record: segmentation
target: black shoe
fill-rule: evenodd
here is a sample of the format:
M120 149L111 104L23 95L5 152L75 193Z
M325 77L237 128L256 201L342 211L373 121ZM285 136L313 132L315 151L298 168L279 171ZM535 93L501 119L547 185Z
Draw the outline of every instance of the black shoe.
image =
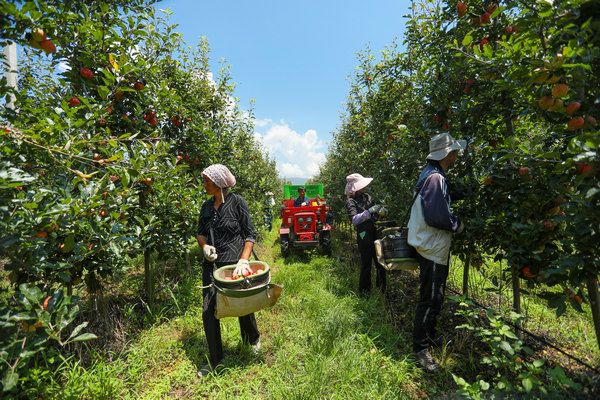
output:
M223 365L219 363L214 368L209 364L207 364L200 369L197 374L199 378L203 378L208 376L212 374L216 374L223 366Z
M425 349L415 353L415 357L421 368L427 372L433 373L437 371L439 368L438 364L434 361L429 349Z

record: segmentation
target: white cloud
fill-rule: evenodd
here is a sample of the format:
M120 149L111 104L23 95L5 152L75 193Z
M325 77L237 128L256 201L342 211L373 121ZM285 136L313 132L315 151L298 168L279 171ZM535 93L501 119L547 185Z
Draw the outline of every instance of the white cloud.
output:
M318 138L318 134L314 129L310 129L303 133L299 133L289 127L287 123L283 120L276 122L270 119L264 119L262 120L255 120L256 135L262 142L271 155L276 161L278 171L282 177L291 178L309 178L315 175L319 172L319 164L325 161L325 156L326 144Z

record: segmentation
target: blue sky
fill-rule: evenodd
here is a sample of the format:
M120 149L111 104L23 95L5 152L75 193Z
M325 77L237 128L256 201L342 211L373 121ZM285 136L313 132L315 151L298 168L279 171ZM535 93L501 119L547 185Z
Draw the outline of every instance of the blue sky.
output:
M158 9L170 9L173 13L169 22L179 25L177 29L188 45L197 44L199 38L205 36L210 45L211 68L214 74L218 73L222 58L231 66L231 77L237 85L235 95L242 109L250 109L250 101L254 99L255 132L276 162L282 178L309 178L318 172L318 165L324 161L333 132L338 127L350 86L348 79L358 65L356 53L369 46L376 56L396 39L401 44L410 5L410 0L335 0L276 1L272 0L165 0L155 4Z

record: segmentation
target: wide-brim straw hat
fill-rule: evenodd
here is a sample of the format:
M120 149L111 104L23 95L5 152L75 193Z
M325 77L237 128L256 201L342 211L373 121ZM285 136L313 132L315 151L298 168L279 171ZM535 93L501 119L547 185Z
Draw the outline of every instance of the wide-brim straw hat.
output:
M347 182L345 190L345 195L351 195L369 185L374 178L369 178L363 177L361 174L355 173L351 174L346 177Z
M450 134L446 133L442 133L435 136L430 140L429 145L429 150L430 152L426 159L429 159L439 161L446 157L449 153L455 150L462 150L466 149L467 144L465 140L457 140L453 138Z

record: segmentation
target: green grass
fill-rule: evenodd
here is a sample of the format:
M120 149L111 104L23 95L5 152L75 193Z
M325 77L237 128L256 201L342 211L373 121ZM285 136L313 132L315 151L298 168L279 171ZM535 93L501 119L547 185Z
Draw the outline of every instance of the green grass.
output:
M577 357L592 365L600 365L600 352L595 335L592 313L588 303L582 305L583 312L578 312L568 304L566 313L557 318L555 310L549 308L544 300L535 295L543 290L561 291L561 288L543 288L527 289L523 283L522 288L527 292L522 294L521 301L521 313L526 317L523 328L541 337L572 355ZM502 280L503 270L507 265L492 261L490 256L481 268L470 268L469 281L469 297L507 315L513 307L512 293L510 281ZM454 259L454 266L450 268L449 285L459 292L462 292L463 264L460 260ZM502 288L501 293L486 291L486 288L492 288L491 279L495 275Z
M418 376L422 373L408 356L399 351L398 339L387 319L384 296L376 292L368 299L359 298L355 293L358 283L358 266L345 259L342 263L336 257L326 258L316 252L308 253L295 252L286 260L280 258L275 230L262 238L258 254L272 269L272 281L285 287L276 306L256 313L263 348L257 356L242 344L236 317L221 320L225 357L223 370L209 379L197 378L196 371L206 363L207 351L202 325L200 290L194 289L198 284L199 265L195 266L197 275L184 279L168 291L152 310L135 303L122 305L123 320L136 319L142 329L129 331L130 340L119 353L93 351L87 366L70 358L62 367L44 393L50 398L73 399L205 399L242 398L345 399L414 398L419 391ZM131 296L133 284L141 285L141 276L136 279L121 277L123 292ZM192 259L196 265L200 255L193 249ZM135 314L141 312L147 315L142 318ZM348 250L335 249L338 254Z
M157 284L157 301L151 307L139 298L144 282L139 266L116 278L110 294L117 310L104 318L119 320L108 325L111 330L100 340L86 344L83 362L76 357L69 358L39 384L37 394L50 399L299 399L408 399L433 397L455 393L457 388L451 373L468 378L481 368L478 345L459 332L454 332L451 307L445 306L440 317L445 334L456 335L460 347L472 349L466 357L445 348L434 352L445 370L436 375L428 375L416 367L411 355L412 322L416 300L414 282L416 272L389 273L388 293L385 297L375 289L367 299L357 296L359 268L353 234L344 231L334 233L334 257L323 257L316 252L294 252L286 259L281 259L276 230L264 235L256 249L259 258L272 266L272 282L285 286L276 305L256 313L263 348L256 356L248 346L242 345L237 318L226 318L221 321L225 355L223 371L208 378L198 378L197 372L206 362L208 354L202 326L202 303L199 259L203 256L196 246L191 246L192 274L182 268L164 269ZM531 300L530 313L542 313L543 306ZM461 268L453 268L451 282L463 274ZM569 324L581 324L586 319L578 320L569 313ZM592 343L585 348L597 352Z

